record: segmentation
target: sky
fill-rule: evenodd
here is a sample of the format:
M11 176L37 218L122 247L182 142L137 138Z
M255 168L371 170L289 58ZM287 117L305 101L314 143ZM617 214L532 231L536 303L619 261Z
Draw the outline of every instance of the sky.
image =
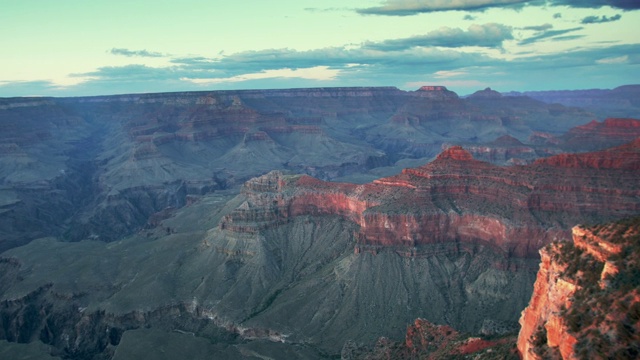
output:
M0 97L27 96L78 96L157 92L349 86L392 86L412 91L423 85L443 85L462 95L489 87L499 91L517 91L608 88L640 82L640 0L306 0L90 0L0 0Z

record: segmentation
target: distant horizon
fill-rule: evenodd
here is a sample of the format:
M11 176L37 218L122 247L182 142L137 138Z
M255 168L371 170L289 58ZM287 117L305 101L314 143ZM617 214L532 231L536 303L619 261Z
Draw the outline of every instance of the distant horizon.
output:
M0 99L37 98L72 98L95 97L112 97L136 95L170 94L183 93L200 93L227 92L274 91L298 90L313 89L338 89L342 88L347 89L370 88L394 88L401 91L410 92L418 91L423 86L441 86L455 93L460 97L465 97L488 88L503 95L511 93L518 93L523 94L527 93L564 91L568 92L579 91L610 91L620 87L631 86L640 86L640 83L634 84L624 84L609 88L598 88L594 87L590 88L562 89L526 90L521 90L513 89L504 91L488 86L483 88L479 88L466 93L462 93L447 86L436 83L426 83L413 89L403 89L397 86L390 85L368 86L360 86L356 85L350 86L322 86L300 87L264 88L249 88L227 89L208 89L186 90L147 92L116 93L112 94L80 95L59 96L57 95L35 95L13 96L0 96Z
M394 86L404 90L416 89L423 84L440 84L464 95L488 87L509 91L531 91L597 88L614 88L633 79L640 79L640 40L637 35L637 25L640 21L640 1L616 0L457 0L353 0L346 3L341 0L276 0L269 2L206 1L190 0L177 1L69 0L62 2L25 0L4 2L0 7L0 21L4 26L0 38L4 55L0 59L0 97L39 96L100 96L118 94L220 90L371 86Z

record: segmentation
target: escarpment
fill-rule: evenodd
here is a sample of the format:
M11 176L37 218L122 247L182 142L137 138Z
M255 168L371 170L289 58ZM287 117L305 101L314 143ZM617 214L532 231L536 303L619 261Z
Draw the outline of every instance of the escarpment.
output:
M518 339L518 347L523 359L608 359L613 358L630 359L639 357L640 329L640 295L638 291L639 280L637 276L639 267L638 254L640 247L640 219L636 217L612 223L598 225L573 227L573 241L553 244L541 249L542 260L529 306L523 311L520 319L521 329Z
M509 256L536 257L539 248L552 241L568 235L571 224L586 220L612 218L637 213L640 209L637 199L640 193L632 180L637 176L636 166L640 163L640 146L635 142L610 150L582 155L597 162L606 162L610 157L626 159L625 163L612 163L604 169L596 167L575 167L563 161L564 155L555 156L528 166L501 167L475 160L470 153L457 146L451 147L439 155L436 160L419 168L405 169L401 174L362 185L326 182L303 175L284 175L279 172L273 172L246 183L243 189L244 203L221 221L220 228L249 232L285 223L296 216L309 215L338 215L360 226L356 236L356 251L380 247L399 248L418 248L422 245L446 243L465 244L484 244L492 246Z

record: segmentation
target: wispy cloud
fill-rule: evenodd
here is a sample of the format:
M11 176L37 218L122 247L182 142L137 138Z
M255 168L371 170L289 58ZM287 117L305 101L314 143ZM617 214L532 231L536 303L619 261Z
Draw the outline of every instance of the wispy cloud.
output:
M529 0L387 0L382 6L366 8L357 10L358 13L366 15L377 15L408 16L424 13L453 10L479 11L494 7L517 6L521 6Z
M583 27L578 27L574 28L557 30L551 30L543 31L538 34L528 38L524 39L519 42L520 45L525 45L534 43L545 39L557 37L565 34L583 29Z
M634 0L548 0L553 5L562 5L579 8L599 8L605 6L609 6L614 8L618 8L624 10L636 10L640 9L640 1Z
M355 10L363 15L409 16L418 14L445 11L482 11L492 8L505 8L520 9L525 6L544 6L548 5L557 6L566 6L580 8L599 8L604 6L608 6L624 10L635 10L640 9L640 1L634 0L387 0L380 6L358 9Z
M622 15L618 14L610 17L608 17L604 15L599 17L597 16L588 16L582 19L581 22L583 24L587 24L604 23L609 22L616 21L621 19L621 16Z
M114 55L118 55L130 57L161 57L165 56L164 54L157 52L152 52L145 50L131 50L123 48L111 48L110 53Z
M552 41L566 41L580 39L585 37L585 35L566 35L562 36L556 36L550 39Z
M578 49L568 52L541 55L521 54L515 59L506 59L453 48L431 47L413 47L377 49L349 46L324 48L306 51L287 49L275 49L242 52L218 57L192 57L174 58L169 66L156 66L134 65L103 67L94 71L76 74L75 78L83 81L65 87L49 82L0 84L0 95L36 95L40 94L83 95L190 90L330 86L372 86L416 83L421 80L471 90L489 86L510 89L547 89L616 86L627 82L640 71L640 44L624 45L603 45L597 48ZM555 40L563 37L558 31L542 31L538 39L545 37ZM576 29L558 30L565 34ZM549 76L562 73L567 76ZM570 34L565 36L581 36Z
M273 70L266 70L255 73L246 74L223 78L216 77L212 78L181 78L180 80L186 81L201 85L210 85L222 83L226 83L243 82L252 80L256 80L280 78L294 78L310 80L327 81L336 79L341 70L331 69L326 66L316 66L318 67L293 69L288 68Z
M322 8L310 7L304 9L305 11L315 13L337 12L342 11L350 11L354 9L345 7L340 7Z
M475 46L491 48L501 48L503 41L513 39L512 28L501 24L490 23L481 25L470 25L467 31L458 28L454 28L444 27L430 32L425 35L411 37L407 38L386 40L379 42L365 44L365 49L370 49L386 51L395 51L404 50L416 47L424 47L435 46L453 48L469 46Z
M597 60L596 59L596 63L601 64L623 64L628 63L629 59L629 55L624 55L622 56L605 58Z
M611 63L615 60L603 61L603 53L609 54L607 59L620 59L628 54L639 54L627 57L627 63L636 63L640 61L640 45L615 45L610 47L579 51L563 54L550 54L542 56L526 56L508 61L479 54L447 49L416 47L395 50L390 47L383 50L378 49L337 47L303 51L287 49L276 49L242 52L214 59L200 57L173 59L173 66L156 68L140 65L101 68L96 71L77 75L103 81L153 81L165 79L190 82L196 84L219 84L227 82L239 83L250 80L263 80L271 78L298 78L313 81L337 80L346 83L357 78L374 79L383 83L384 79L396 79L392 81L397 84L397 78L428 74L440 78L466 75L470 77L486 74L488 78L500 72L513 75L522 72L554 69L564 67L589 66ZM580 29L576 28L544 32L533 39L525 40L530 42L563 34Z
M553 25L549 24L550 23L545 23L545 24L533 26L528 26L520 28L520 29L525 30L542 31L545 31L553 28Z

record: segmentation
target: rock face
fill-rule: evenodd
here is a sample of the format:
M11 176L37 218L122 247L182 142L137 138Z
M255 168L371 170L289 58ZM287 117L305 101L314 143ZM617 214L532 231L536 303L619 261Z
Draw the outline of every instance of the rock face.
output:
M573 228L573 241L566 243L553 243L540 251L542 260L529 306L522 313L520 323L522 327L518 339L518 349L524 359L539 359L556 358L567 359L590 358L637 358L640 354L638 347L640 340L640 298L637 273L639 268L638 255L640 235L640 222L637 217L619 222L589 227L577 226Z
M637 98L640 93L640 85L624 85L611 90L607 89L603 89L552 91L539 91L519 93L512 93L506 94L512 96L526 96L549 103L559 103L568 106L577 106L601 113L607 116L618 115L622 117L628 116L635 117L639 117L640 103Z
M615 148L609 151L605 151L575 154L562 154L547 158L537 160L535 164L542 164L556 167L567 168L600 169L604 170L608 169L636 171L640 171L640 136L637 139L629 143Z
M562 144L562 148L569 151L576 149L589 149L590 146L593 150L620 145L632 141L640 136L640 120L628 118L609 118L601 122L594 120L584 125L578 126L569 130L566 134L561 137Z
M489 99L493 98L493 99L502 97L502 94L490 88L484 88L486 89L477 91L471 95L469 95L469 97L474 98L482 98Z
M60 236L72 241L91 239L114 241L144 226L150 217L168 207L179 208L198 197L217 190L239 187L246 180L272 170L287 170L329 180L392 165L401 159L436 156L444 143L483 143L507 134L523 139L544 122L566 130L593 118L589 113L550 111L549 105L529 99L496 103L461 99L443 86L426 86L416 91L402 91L392 87L291 89L149 94L70 98L32 98L0 99L0 225L0 251L49 235ZM368 175L369 180L380 176Z
M465 149L472 154L475 159L490 162L499 165L525 165L542 156L548 156L561 151L550 147L542 147L533 145L526 145L519 140L509 135L503 135L491 142L483 144L461 144ZM444 144L443 149L453 146L452 144Z
M607 151L579 155L605 167L585 166L575 167L573 162L566 163L564 154L549 158L530 166L514 167L501 167L474 160L469 152L458 146L454 146L444 151L431 163L419 168L407 169L397 176L379 179L370 184L360 185L342 183L333 184L306 176L286 176L279 173L272 173L248 182L242 191L247 200L221 223L221 228L247 232L253 232L287 222L291 218L303 215L339 215L357 224L359 228L356 252L379 247L396 247L410 253L418 246L430 244L488 244L510 256L535 257L539 248L552 241L568 234L567 225L583 219L594 219L636 214L640 209L637 197L640 193L633 180L638 174L640 143L635 142ZM625 163L609 162L609 158L626 159Z

